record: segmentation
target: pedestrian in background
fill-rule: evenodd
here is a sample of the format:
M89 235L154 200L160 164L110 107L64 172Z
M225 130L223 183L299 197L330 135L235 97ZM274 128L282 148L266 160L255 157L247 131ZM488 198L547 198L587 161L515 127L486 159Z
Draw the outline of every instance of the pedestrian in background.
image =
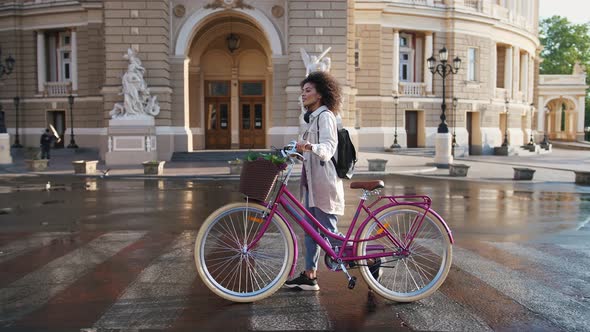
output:
M50 152L51 146L53 142L56 138L51 132L49 129L46 129L44 133L42 135L40 139L41 153L41 159L50 159Z

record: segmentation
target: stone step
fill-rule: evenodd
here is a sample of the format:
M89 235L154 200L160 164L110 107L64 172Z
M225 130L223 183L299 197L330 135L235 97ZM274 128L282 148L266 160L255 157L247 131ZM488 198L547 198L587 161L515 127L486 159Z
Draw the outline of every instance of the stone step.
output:
M237 159L244 159L249 152L271 153L271 150L263 149L259 149L255 150L207 150L203 151L183 152L174 152L172 156L171 161L176 162L194 162L227 161Z
M434 156L435 154L435 148L404 148L400 149L397 149L392 152L395 154L413 156Z

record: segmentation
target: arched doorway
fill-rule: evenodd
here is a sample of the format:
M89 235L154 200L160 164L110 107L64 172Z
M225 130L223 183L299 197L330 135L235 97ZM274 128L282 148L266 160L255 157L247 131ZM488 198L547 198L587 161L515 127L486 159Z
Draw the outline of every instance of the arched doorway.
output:
M267 147L267 131L272 125L267 122L271 119L269 105L272 105L272 58L273 50L266 37L265 33L252 18L237 11L217 11L203 18L198 25L186 51L186 56L190 59L188 85L188 116L193 135L193 149L254 149ZM236 36L239 40L238 48L230 50L228 43L229 34Z
M550 99L546 104L547 111L546 118L546 124L545 124L549 139L572 141L576 139L577 113L576 111L577 107L576 102L566 97L560 97L558 98Z

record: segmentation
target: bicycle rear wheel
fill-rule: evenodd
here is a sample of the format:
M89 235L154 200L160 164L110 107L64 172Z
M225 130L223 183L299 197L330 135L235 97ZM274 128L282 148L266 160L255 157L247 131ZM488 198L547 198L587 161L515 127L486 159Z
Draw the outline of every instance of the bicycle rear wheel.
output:
M450 238L441 220L429 211L424 217L423 221L406 253L399 256L394 255L378 258L374 264L372 260L360 260L360 272L370 288L385 298L399 302L412 302L427 297L436 291L445 280L452 263L452 247ZM425 209L409 205L400 205L385 209L376 216L382 225L402 244L413 223L424 215ZM361 232L361 239L366 239L377 236L376 240L360 242L357 252L358 257L381 252L402 252L404 248L400 248L384 235L384 230L375 222L368 222Z
M198 273L208 288L221 297L234 302L253 302L269 296L278 290L283 285L287 278L293 262L295 252L294 241L289 230L284 221L276 215L272 219L268 228L254 247L247 249L256 237L266 220L261 217L267 209L259 204L245 203L236 203L227 205L215 211L205 220L198 233L195 244L195 260Z

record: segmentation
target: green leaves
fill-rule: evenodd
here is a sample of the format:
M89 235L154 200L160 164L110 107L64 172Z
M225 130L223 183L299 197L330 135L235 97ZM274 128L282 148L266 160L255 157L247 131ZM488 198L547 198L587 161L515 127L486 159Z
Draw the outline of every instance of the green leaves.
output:
M572 23L566 18L557 15L544 19L540 23L540 40L543 47L541 54L543 61L540 65L540 74L572 74L573 66L577 60L586 68L586 83L590 86L590 23L582 24L576 24ZM586 93L585 127L590 125L590 96Z
M286 158L280 157L276 155L272 154L268 154L250 151L246 156L246 161L252 161L259 160L261 159L270 161L274 164L279 166L283 166L287 162Z
M540 65L540 70L541 74L572 74L573 65L577 61L588 68L590 68L590 24L575 24L570 22L567 18L556 15L542 20L540 24L540 41L544 48L541 53L543 61Z

